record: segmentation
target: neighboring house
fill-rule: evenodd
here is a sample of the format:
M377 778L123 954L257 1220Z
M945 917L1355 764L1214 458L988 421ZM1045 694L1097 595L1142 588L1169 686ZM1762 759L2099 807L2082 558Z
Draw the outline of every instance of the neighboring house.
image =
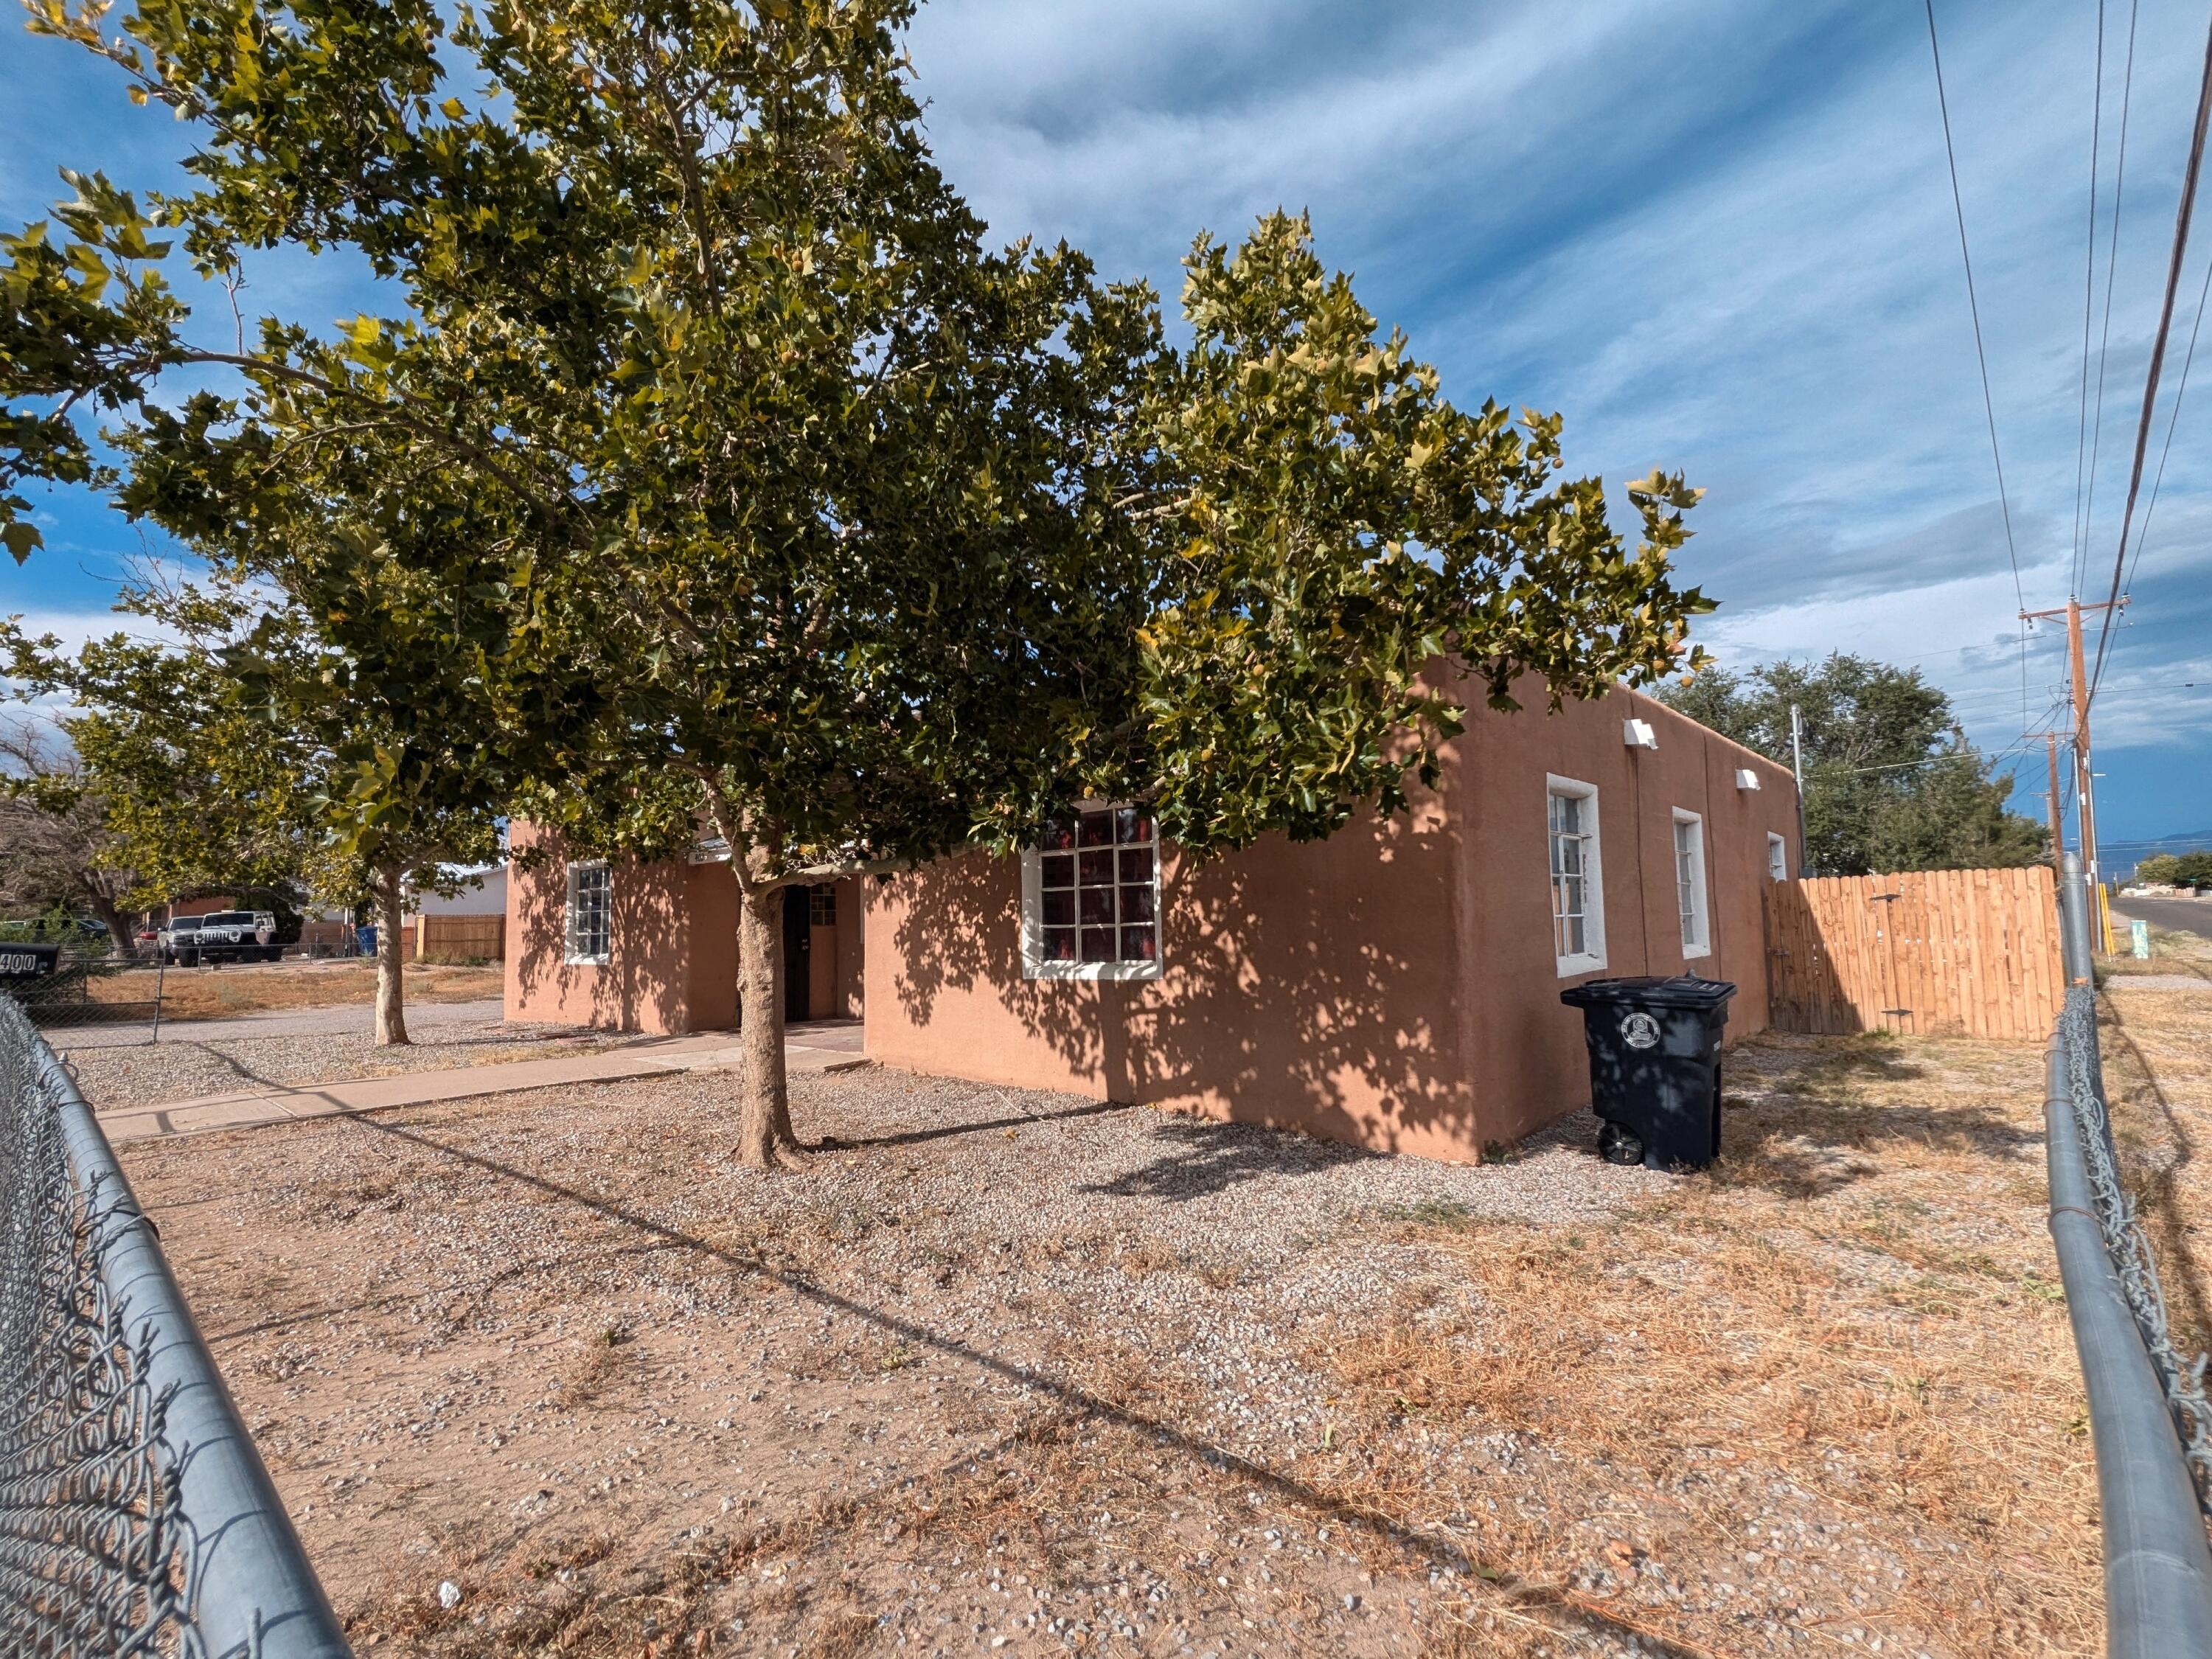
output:
M455 869L454 873L476 884L462 886L458 892L449 896L433 892L410 891L406 897L405 909L410 915L491 916L504 915L507 907L507 870L504 864L477 868Z
M890 1066L1287 1127L1382 1149L1474 1160L1589 1101L1582 1014L1559 1003L1559 990L1588 976L1688 972L1735 981L1732 1036L1767 1025L1764 893L1798 867L1796 805L1790 772L1644 696L1619 690L1555 714L1472 710L1467 732L1445 748L1439 785L1389 821L1366 816L1326 842L1295 845L1279 836L1212 862L1183 858L1135 807L1091 807L1020 858L962 855L894 877L793 891L786 940L805 943L805 1012L865 1012L866 1053ZM719 865L565 864L557 855L514 877L507 1016L669 1031L729 1024L735 1006L735 897Z

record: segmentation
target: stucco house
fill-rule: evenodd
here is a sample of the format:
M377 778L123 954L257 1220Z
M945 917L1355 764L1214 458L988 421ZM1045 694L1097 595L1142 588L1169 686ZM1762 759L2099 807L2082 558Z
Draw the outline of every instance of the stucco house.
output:
M1438 784L1389 821L1366 817L1322 843L1272 839L1218 861L1183 858L1137 807L1091 806L1018 858L965 854L895 876L793 890L787 902L790 1018L864 1018L866 1054L885 1065L1282 1127L1382 1149L1470 1161L1588 1102L1581 1015L1558 1001L1565 986L1599 975L1691 973L1735 981L1731 1036L1767 1025L1764 893L1798 868L1796 802L1790 772L1641 694L1618 690L1557 713L1473 710L1467 732L1445 748ZM647 866L547 859L514 871L509 890L507 1017L669 1031L727 1026L736 1018L735 898L719 848L702 843L687 863Z

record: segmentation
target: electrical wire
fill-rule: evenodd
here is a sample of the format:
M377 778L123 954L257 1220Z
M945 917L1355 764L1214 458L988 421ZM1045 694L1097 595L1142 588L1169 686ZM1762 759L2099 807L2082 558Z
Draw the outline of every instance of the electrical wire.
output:
M2150 527L2171 448L2208 300L2212 300L2212 261L2208 261L2204 281L2183 367L2178 380L2175 398L2153 489L2146 506L2143 526L2129 566L2123 592L2131 590L2133 580L2149 537Z
M2100 161L2105 11L2104 0L2098 0L2094 78L2093 95L2092 157L2085 268L2084 307L2077 428L2077 463L2074 533L2069 565L2069 594L2078 594L2086 545L2084 522L2087 440L2090 341L2094 292L2094 271Z
M2106 368L2109 360L2109 337L2117 265L2117 245L2123 198L2136 17L2136 0L2131 0L2129 36L2108 252L2102 327L2098 354L2098 380L2092 429L2087 498L2083 507L2084 530L2079 571L2069 592L2078 593L2081 582L2087 574L2087 528L2094 521L2094 500L2101 449L2101 420Z
M2159 322L2147 375L2126 504L2106 606L2101 615L2095 669L2089 679L2082 715L2094 702L2111 639L2112 622L2124 575L2129 538L2154 412L2155 399L2173 313L2206 144L2208 123L2212 123L2212 32L2208 32L2204 64L2191 146L2178 208L2173 244Z
M1959 232L1972 321L2008 556L2020 610L2026 609L1998 441L1972 270L1942 66L1933 0L1923 0L1955 213Z

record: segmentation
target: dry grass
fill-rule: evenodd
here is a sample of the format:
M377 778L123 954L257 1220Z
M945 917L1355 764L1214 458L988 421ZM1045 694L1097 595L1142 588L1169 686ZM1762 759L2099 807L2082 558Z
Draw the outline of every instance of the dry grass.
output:
M374 1000L375 969L369 960L237 964L221 968L171 968L161 975L163 1019L181 1021L225 1018L257 1012L366 1005ZM471 964L409 963L403 971L405 996L411 1000L427 1002L473 1001L502 994L503 965L496 963ZM154 969L136 969L91 981L91 994L100 1000L142 1000L152 998L157 976Z
M2188 931L2151 926L2148 930L2151 955L2146 958L2135 958L2128 946L2129 930L2124 918L2114 917L2114 935L2121 948L2119 954L2099 958L2097 967L2101 979L2154 975L2184 975L2212 981L2212 939ZM2207 906L2207 914L2212 915L2212 906Z
M1172 1237L1102 1196L1071 1212L1054 1194L1105 1189L1055 1162L1081 1136L1136 1133L1107 1118L1036 1119L1007 1147L1002 1102L970 1103L987 1134L908 1139L933 1097L887 1073L802 1080L801 1114L846 1139L799 1174L762 1185L709 1154L720 1079L665 1080L145 1151L132 1169L262 1442L364 1654L664 1659L698 1653L969 1652L1010 1632L1010 1653L1235 1651L1440 1656L1859 1652L2086 1656L2101 1638L2094 1482L2075 1365L2043 1221L2039 1054L2033 1046L1875 1037L1751 1040L1730 1052L1727 1157L1709 1176L1648 1182L1612 1214L1534 1225L1434 1199L1346 1217L1339 1231L1286 1247L1251 1223ZM2116 990L2106 1028L2119 1128L2186 1332L2212 1330L2193 1221L2212 1199L2193 1141L2212 1106L2212 995ZM972 1199L1026 1170L1035 1190L971 1227ZM1299 1300L1311 1279L1376 1290Z
M1985 1044L1875 1039L1817 1045L1778 1039L1741 1048L1733 1074L1752 1084L1729 1118L1729 1155L1717 1172L1605 1229L1580 1234L1431 1218L1406 1232L1452 1261L1468 1294L1458 1307L1406 1309L1377 1332L1347 1328L1324 1354L1345 1387L1335 1492L1401 1522L1452 1506L1482 1518L1487 1473L1438 1467L1431 1437L1469 1425L1511 1434L1547 1454L1551 1515L1602 1512L1609 1540L1581 1570L1562 1572L1565 1539L1535 1517L1477 1519L1468 1537L1484 1565L1537 1601L1629 1615L1689 1651L1730 1650L1727 1620L1679 1617L1665 1592L1668 1579L1723 1577L1818 1552L1838 1524L1884 1539L1904 1565L1884 1601L1847 1618L1911 1649L2010 1655L2094 1651L2100 1625L2094 1498L2075 1358L2040 1223L2034 1055ZM1496 1652L1552 1639L1527 1626L1485 1630Z

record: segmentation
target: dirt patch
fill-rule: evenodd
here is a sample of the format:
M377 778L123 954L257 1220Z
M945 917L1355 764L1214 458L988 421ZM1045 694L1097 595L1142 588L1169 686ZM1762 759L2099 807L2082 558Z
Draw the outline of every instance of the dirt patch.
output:
M363 959L320 962L299 961L194 968L171 967L159 972L164 1022L225 1018L258 1012L370 1004L374 995L374 963ZM479 964L410 963L403 970L405 998L428 1002L470 1001L501 996L503 987L503 964L495 962ZM89 981L91 996L104 1001L143 1001L155 994L156 969L135 969Z
M1747 1653L2089 1654L2100 1641L2094 1485L2073 1356L2043 1226L2039 1055L2032 1048L1935 1039L1759 1039L1733 1051L1727 1157L1715 1176L1680 1179L1599 1164L1586 1116L1482 1169L1447 1167L1073 1099L872 1071L794 1080L802 1129L836 1139L798 1175L763 1179L732 1164L733 1080L708 1073L130 1148L129 1166L360 1650L432 1655L933 1652Z

